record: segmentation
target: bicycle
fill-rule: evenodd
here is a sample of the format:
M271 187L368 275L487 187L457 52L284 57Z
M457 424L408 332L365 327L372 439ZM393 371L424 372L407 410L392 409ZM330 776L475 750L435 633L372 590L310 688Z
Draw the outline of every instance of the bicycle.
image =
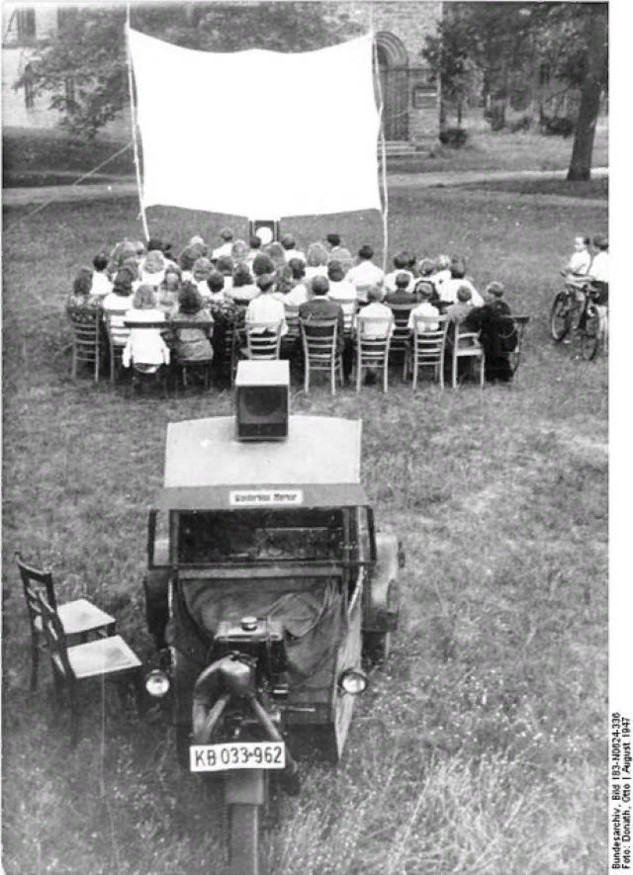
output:
M560 343L568 334L572 328L578 326L583 311L585 307L585 298L590 282L585 276L576 278L564 273L566 280L564 288L556 294L550 312L550 333L555 342Z
M596 303L600 296L599 290L593 287L592 277L572 278L566 275L566 287L556 295L550 313L550 333L555 342L561 342L573 328L580 343L580 355L587 361L593 360L607 338L607 308Z

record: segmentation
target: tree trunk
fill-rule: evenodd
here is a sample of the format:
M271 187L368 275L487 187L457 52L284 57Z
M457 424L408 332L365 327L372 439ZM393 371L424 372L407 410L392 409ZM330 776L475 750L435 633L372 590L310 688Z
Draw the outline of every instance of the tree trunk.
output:
M588 58L587 69L582 83L580 104L573 145L571 160L567 176L567 181L585 181L590 180L593 148L596 126L607 63L607 11L598 10L588 15Z

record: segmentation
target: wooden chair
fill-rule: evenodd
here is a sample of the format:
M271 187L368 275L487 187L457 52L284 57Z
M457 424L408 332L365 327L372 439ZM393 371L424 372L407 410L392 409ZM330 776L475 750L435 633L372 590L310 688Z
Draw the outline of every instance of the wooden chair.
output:
M411 303L397 304L387 304L393 313L394 319L394 331L391 339L390 354L396 353L398 356L402 355L403 359L403 378L406 370L406 354L409 344L410 331L408 326L410 313L417 305L415 301Z
M330 377L332 395L336 394L336 380L337 376L342 387L343 379L342 358L337 346L338 319L317 319L309 318L305 320L300 318L300 325L304 355L304 392L309 393L310 379L312 372L327 372Z
M281 339L281 322L247 323L245 327L246 347L240 350L241 357L253 360L271 360L279 358Z
M19 552L16 552L15 557L22 582L27 606L31 635L31 672L30 689L35 690L37 686L39 652L46 649L43 633L41 614L38 599L38 593L44 593L49 604L57 610L64 632L68 636L85 642L91 633L108 636L115 633L116 619L86 599L80 598L57 606L52 574L50 571L40 570L24 562Z
M485 354L479 340L479 336L478 332L473 332L461 331L458 323L452 323L454 326L454 333L452 350L451 369L451 376L452 388L456 388L457 384L458 370L458 361L461 359L472 359L479 362L479 378L480 386L483 390L485 379Z
M122 355L130 333L130 328L125 326L125 315L128 310L115 311L113 310L103 311L104 322L108 343L110 367L110 382L114 383L117 376L121 369Z
M390 345L394 322L380 317L369 317L359 313L356 322L356 391L360 393L362 373L367 368L382 370L383 384L383 392L388 392L388 370ZM377 332L371 330L377 328Z
M71 718L71 746L76 747L79 727L79 714L77 698L77 687L81 682L96 679L123 679L133 683L136 694L138 707L142 712L144 691L141 661L119 634L71 646L58 612L50 603L44 594L38 593L38 601L44 636L47 644L56 693L55 706L57 710L63 686L67 685Z
M353 330L355 317L358 309L358 301L355 299L328 297L328 299L332 302L340 305L343 311L344 321L344 333L346 337L351 337Z
M288 342L295 342L300 337L299 314L299 307L285 305L285 317L288 330L287 334L282 339L282 344Z
M234 381L240 349L244 347L245 342L245 319L246 307L240 307L236 310L234 323L228 327L224 339L224 354L225 362L228 367L228 375L232 386Z
M444 389L444 363L446 340L447 317L417 316L414 320L414 328L411 346L407 349L405 364L405 380L410 369L412 373L412 389L416 389L420 369L426 367L433 367L435 377L438 381L441 389Z
M77 372L77 366L80 361L94 365L94 381L98 383L101 354L100 342L101 326L101 311L97 308L88 308L69 306L66 311L72 334L71 377L76 380Z

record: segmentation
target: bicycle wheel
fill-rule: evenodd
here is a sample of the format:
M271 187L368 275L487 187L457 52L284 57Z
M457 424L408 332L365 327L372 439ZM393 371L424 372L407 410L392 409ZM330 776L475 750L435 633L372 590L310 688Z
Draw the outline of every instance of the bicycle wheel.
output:
M562 341L569 331L571 326L572 312L572 308L569 296L566 292L560 291L556 296L552 305L550 316L550 332L553 339L557 342Z
M584 330L581 337L581 354L583 359L590 361L594 359L597 353L599 345L599 336L600 322L598 314L594 308L590 308L588 311Z

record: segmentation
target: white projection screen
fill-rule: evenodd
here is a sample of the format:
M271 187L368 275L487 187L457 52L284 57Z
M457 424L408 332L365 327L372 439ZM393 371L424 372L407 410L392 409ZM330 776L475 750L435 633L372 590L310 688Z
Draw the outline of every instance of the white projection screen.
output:
M143 179L141 201L144 208L157 204L257 218L272 218L381 208L378 181L377 142L380 121L374 98L372 64L372 39L369 35L314 52L287 53L253 50L231 53L210 53L181 48L128 29L129 48L136 86L137 118L143 150Z

